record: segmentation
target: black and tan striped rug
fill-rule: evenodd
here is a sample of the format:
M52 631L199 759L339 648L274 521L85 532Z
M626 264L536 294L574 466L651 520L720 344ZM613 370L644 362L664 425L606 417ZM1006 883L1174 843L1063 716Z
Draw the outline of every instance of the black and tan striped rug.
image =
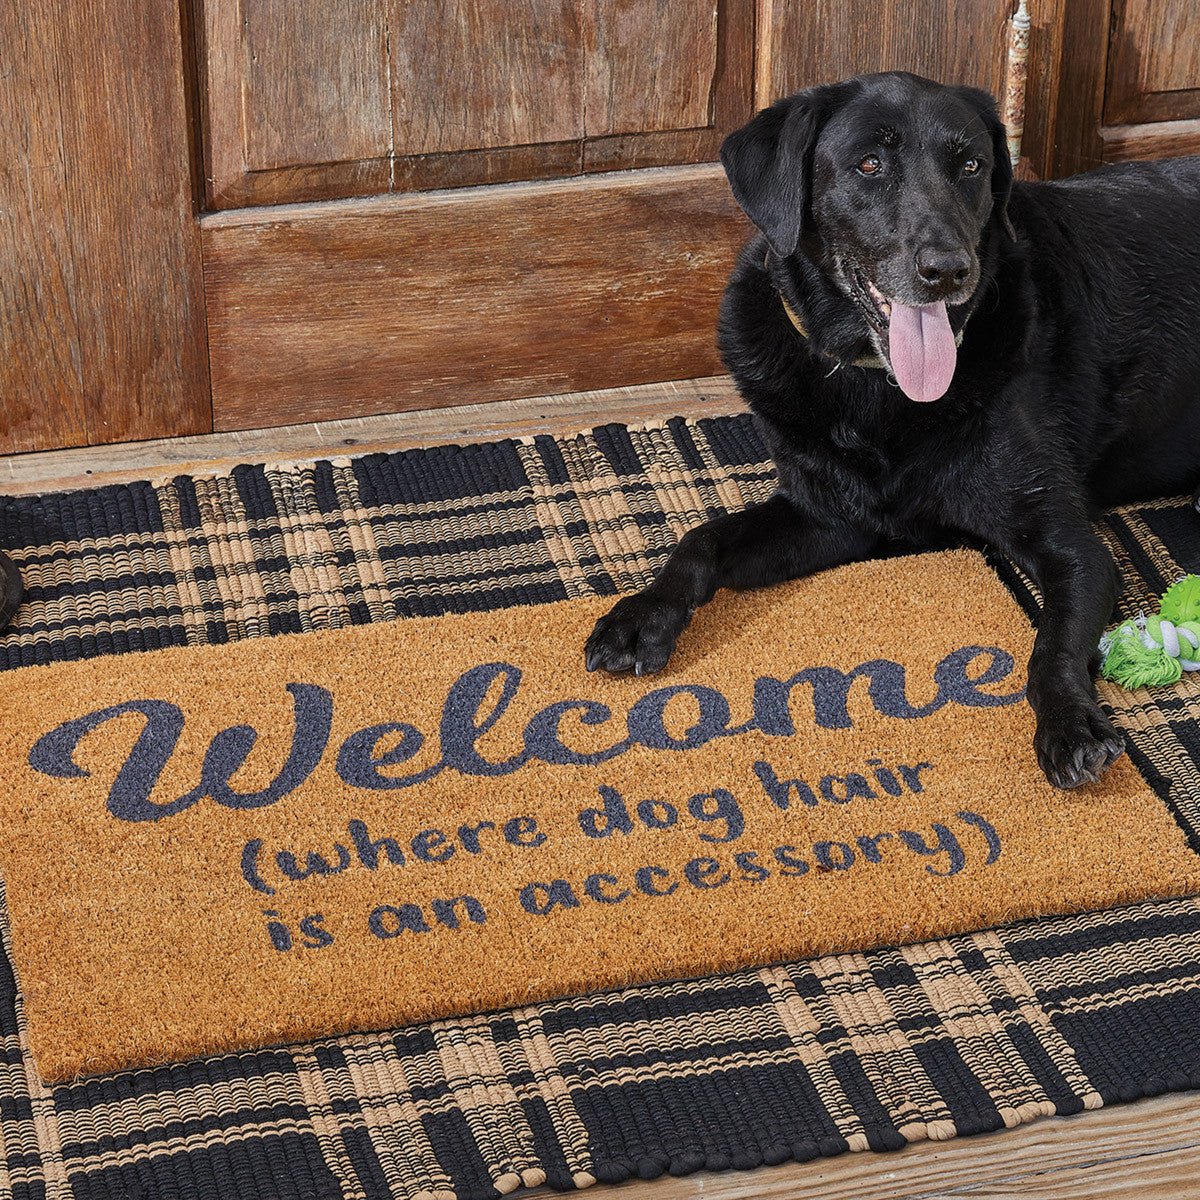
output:
M1200 1084L1200 902L1185 898L1081 916L1047 918L897 949L831 956L687 983L650 986L514 1010L45 1087L37 1080L13 972L0 962L0 1197L111 1200L208 1197L230 1200L364 1200L489 1197L543 1181L558 1187L902 1146ZM2 503L0 543L23 567L30 599L0 646L0 668L97 656L626 591L644 584L686 527L770 493L773 476L748 417L630 429L612 425L586 434L295 465ZM1175 689L1104 695L1130 736L1131 756L1194 842L1200 829L1200 699L1186 679ZM1122 606L1131 615L1181 572L1200 570L1200 519L1182 498L1121 511L1100 526L1130 582ZM1036 620L1036 599L1003 562L998 574Z

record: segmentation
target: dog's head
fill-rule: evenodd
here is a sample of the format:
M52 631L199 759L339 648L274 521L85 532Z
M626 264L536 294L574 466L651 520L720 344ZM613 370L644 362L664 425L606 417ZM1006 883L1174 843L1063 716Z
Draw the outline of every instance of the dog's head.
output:
M811 260L852 304L878 354L887 358L904 392L918 401L938 399L949 387L956 360L955 332L966 320L981 277L980 249L992 224L1012 235L1006 211L1013 177L1004 129L991 96L974 88L940 85L907 73L885 73L809 89L774 104L727 138L720 154L736 198L780 260L798 253Z

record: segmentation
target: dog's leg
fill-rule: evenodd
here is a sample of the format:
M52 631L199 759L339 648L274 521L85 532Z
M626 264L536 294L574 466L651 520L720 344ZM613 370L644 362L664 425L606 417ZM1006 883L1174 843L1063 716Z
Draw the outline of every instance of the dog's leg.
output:
M1037 719L1034 745L1040 766L1053 786L1072 789L1097 779L1124 750L1123 738L1098 705L1092 676L1098 661L1098 641L1111 615L1119 587L1119 575L1113 559L1098 537L1086 525L1040 539L1041 544L1029 553L1013 555L1027 567L1043 593L1043 610L1029 666L1028 697Z
M654 582L641 592L621 599L596 625L586 644L586 668L649 674L664 668L695 609L709 601L720 587L747 589L769 585L869 555L877 539L845 526L820 526L808 519L781 493L766 502L713 519L686 533Z

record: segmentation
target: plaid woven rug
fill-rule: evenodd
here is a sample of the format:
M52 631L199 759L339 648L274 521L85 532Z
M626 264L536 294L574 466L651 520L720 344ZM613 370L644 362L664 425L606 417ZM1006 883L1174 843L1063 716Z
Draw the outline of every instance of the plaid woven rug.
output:
M1200 901L1184 900L1016 924L999 930L867 954L833 956L694 982L649 986L495 1014L42 1087L26 1051L20 996L7 960L0 960L0 1195L18 1200L429 1200L480 1200L543 1181L564 1189L595 1181L772 1163L973 1133L1200 1083ZM773 473L748 416L633 429L612 425L562 440L548 437L302 464L0 502L0 543L22 565L30 599L0 643L0 668L122 652L629 590L645 583L683 531L706 517L767 496ZM1200 834L1200 694L1187 676L1175 689L1104 694L1131 737L1131 753L1194 839ZM1183 571L1200 570L1200 519L1183 498L1121 510L1100 526L1128 581L1122 615L1134 613ZM1037 599L1007 564L994 564L1034 617Z

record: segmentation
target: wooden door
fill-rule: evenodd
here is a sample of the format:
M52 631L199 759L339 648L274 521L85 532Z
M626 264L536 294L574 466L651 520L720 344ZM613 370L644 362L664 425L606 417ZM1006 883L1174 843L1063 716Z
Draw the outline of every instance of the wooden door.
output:
M1011 0L429 0L181 0L181 5L62 0L51 19L35 4L0 9L0 47L18 47L0 80L0 131L19 152L0 161L0 447L6 450L280 424L701 375L719 370L713 335L719 294L746 228L716 160L723 135L780 93L889 66L999 90ZM1057 102L1069 79L1062 52L1078 8L1111 0L1035 0L1027 142L1031 169L1043 175L1058 165L1068 107Z
M204 0L202 52L210 213L203 222L215 425L225 429L631 383L719 371L713 334L718 297L738 246L748 232L715 161L723 135L779 94L865 70L897 67L999 90L1011 0L846 0L799 5L784 0L325 0ZM265 211L254 206L360 196L346 205Z
M1104 100L1102 138L1106 160L1200 153L1200 39L1197 28L1198 9L1195 0L1113 0L1113 7Z

